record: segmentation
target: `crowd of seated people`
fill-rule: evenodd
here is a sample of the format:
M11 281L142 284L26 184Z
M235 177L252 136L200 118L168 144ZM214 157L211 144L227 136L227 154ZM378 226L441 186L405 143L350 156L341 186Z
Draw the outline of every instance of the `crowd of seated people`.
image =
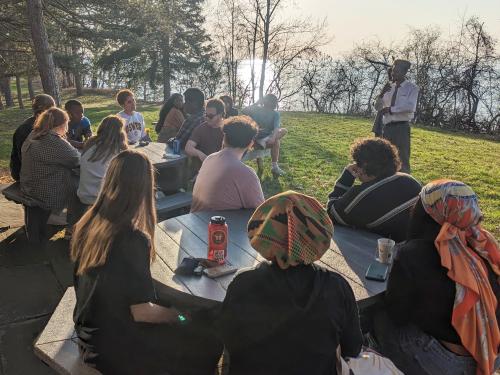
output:
M247 225L250 244L266 261L249 270L236 274L221 305L210 309L178 304L157 294L149 267L155 256L154 235L156 222L153 167L145 155L129 150L129 145L148 138L143 117L136 111L134 94L122 89L116 97L124 111L103 119L94 135L88 131L81 102L69 101L62 111L48 95L38 95L33 102L34 116L23 123L14 133L10 172L19 181L23 194L38 203L25 209L28 240L39 243L48 240L45 224L52 211L67 208L77 302L74 313L75 325L84 361L104 373L187 374L212 374L225 347L230 359L230 374L337 374L340 356L356 358L361 352L363 340L356 301L349 283L338 274L314 265L330 246L334 224L365 229L400 242L384 296L373 313L372 323L364 334L373 349L390 359L404 374L492 374L497 367L500 342L498 299L500 295L500 250L496 239L481 226L482 216L475 193L461 181L437 180L423 186L410 175L401 172L397 148L382 138L357 139L350 148L352 161L339 177L325 207L311 197L291 191L265 199L258 176L240 160L255 143L273 147L284 134L274 102L244 110L252 116L227 115L233 104L214 98L206 103L202 91L191 87L184 94L184 106L180 94L162 108L160 134L173 135L185 146L185 153L198 157L202 163L194 185L191 211L256 209ZM190 324L179 324L179 310L188 313Z

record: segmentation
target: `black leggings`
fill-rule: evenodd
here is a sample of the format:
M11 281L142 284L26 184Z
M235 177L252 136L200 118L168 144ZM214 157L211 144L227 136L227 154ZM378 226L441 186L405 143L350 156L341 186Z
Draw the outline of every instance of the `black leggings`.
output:
M180 293L156 281L155 286L158 296L157 304L174 307L193 318L184 324L161 324L137 323L133 342L125 342L121 341L119 345L106 345L96 358L89 359L96 368L104 374L158 374L181 375L214 375L215 370L223 351L223 345L216 337L212 327L213 318L217 310L219 303L205 300ZM114 344L118 344L118 339Z
M47 222L51 212L50 210L43 209L39 207L25 206L24 207L24 215L26 235L30 243L37 244L44 244L48 239L47 226Z

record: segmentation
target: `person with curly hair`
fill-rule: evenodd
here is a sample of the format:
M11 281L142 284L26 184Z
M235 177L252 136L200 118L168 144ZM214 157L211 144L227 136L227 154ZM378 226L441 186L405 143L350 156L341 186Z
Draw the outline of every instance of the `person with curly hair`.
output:
M415 202L421 189L420 183L411 176L407 174L399 172L401 164L396 147L386 140L381 138L364 138L356 141L352 144L350 150L353 163L346 166L342 174L335 183L333 191L329 194L327 206L329 215L334 223L365 229L393 239L398 242L406 239L406 230L409 218L409 210ZM360 181L359 185L354 185L356 178Z

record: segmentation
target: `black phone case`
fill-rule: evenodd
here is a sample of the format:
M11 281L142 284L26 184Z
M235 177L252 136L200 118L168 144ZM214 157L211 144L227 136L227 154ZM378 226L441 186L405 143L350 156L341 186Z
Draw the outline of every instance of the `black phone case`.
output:
M365 275L366 279L384 282L387 278L389 266L389 265L377 262L370 264Z
M174 272L175 274L180 275L194 275L194 271L197 266L198 266L199 262L199 260L194 258L183 258L180 265L178 266Z

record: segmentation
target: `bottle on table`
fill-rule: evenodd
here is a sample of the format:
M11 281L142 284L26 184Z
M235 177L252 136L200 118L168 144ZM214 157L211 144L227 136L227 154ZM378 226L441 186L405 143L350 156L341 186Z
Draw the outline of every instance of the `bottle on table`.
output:
M227 255L228 228L225 217L221 216L213 216L210 220L208 227L208 251L207 258L210 260L216 261L220 264L224 264Z

